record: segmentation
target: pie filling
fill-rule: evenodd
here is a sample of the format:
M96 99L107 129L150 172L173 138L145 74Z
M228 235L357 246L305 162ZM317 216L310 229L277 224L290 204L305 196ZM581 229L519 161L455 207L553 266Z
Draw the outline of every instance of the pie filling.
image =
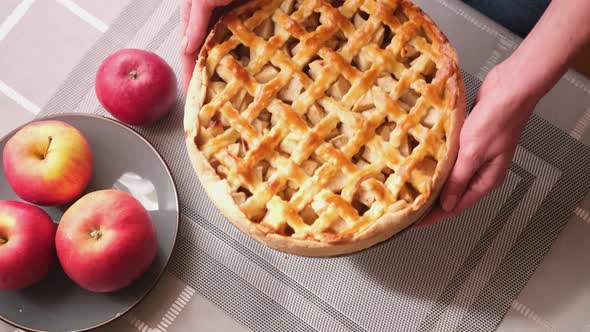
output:
M274 1L243 6L222 18L206 51L206 96L199 114L199 128L195 143L221 179L227 181L234 201L247 218L265 232L305 239L340 240L358 233L386 214L405 209L418 209L432 194L433 178L441 160L446 159L448 122L454 107L447 95L447 82L453 73L450 69L455 60L443 54L428 32L428 25L414 9L398 1L346 1L342 3L308 0L302 1Z

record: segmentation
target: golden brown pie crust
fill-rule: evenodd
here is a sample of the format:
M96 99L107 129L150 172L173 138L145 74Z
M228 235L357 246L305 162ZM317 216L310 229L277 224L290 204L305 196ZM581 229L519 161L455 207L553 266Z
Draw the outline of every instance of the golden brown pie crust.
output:
M228 220L245 233L270 247L294 254L309 256L331 256L355 252L372 246L389 238L421 218L435 202L457 156L460 130L465 116L465 92L456 52L442 32L417 6L406 0L374 1L346 1L337 8L326 1L294 1L286 6L284 1L255 0L232 10L215 25L201 50L187 94L184 122L186 144L192 164L209 197ZM250 51L250 56L235 53L240 44ZM271 113L273 124L261 116L262 112ZM308 120L318 113L324 114L317 121ZM291 49L284 46L294 40L297 45ZM270 74L262 78L256 77L262 70ZM345 179L338 185L334 173ZM314 23L309 23L311 15L316 15ZM417 96L407 98L408 90ZM364 106L364 93L369 99ZM236 94L243 97L236 103Z

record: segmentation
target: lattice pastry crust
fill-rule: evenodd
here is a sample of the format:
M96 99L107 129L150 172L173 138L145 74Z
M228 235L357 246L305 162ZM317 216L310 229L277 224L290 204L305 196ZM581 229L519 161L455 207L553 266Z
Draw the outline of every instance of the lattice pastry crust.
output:
M189 89L185 112L185 138L192 163L210 198L227 218L243 232L274 248L300 255L325 256L344 254L364 249L389 238L419 219L433 204L456 158L459 132L465 116L464 86L455 51L440 30L417 6L406 0L350 0L338 3L319 0L259 1L249 2L229 12L215 25L200 53Z

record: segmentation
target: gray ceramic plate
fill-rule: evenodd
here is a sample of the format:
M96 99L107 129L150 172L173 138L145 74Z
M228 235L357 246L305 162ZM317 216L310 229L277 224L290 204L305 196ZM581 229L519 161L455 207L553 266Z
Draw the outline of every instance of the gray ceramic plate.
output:
M155 285L165 269L173 249L178 229L179 215L178 199L172 177L165 163L155 149L137 133L118 122L98 116L77 114L65 114L46 118L67 122L82 131L91 146L94 157L94 175L86 192L108 188L114 188L129 192L144 205L150 213L157 231L158 241L158 251L156 259L148 272L128 288L111 294L99 294L86 291L78 287L58 268L46 279L28 289L17 291L0 291L0 318L20 328L35 331L81 331L105 324L115 319L136 305ZM2 164L0 162L0 199L18 199L6 181ZM58 222L66 207L44 209ZM3 151L6 141L17 131L14 131L0 140L0 152Z

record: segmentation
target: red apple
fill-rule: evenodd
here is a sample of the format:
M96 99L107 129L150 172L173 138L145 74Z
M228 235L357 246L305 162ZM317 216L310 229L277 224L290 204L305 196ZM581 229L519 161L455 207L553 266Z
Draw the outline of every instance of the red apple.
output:
M24 200L40 205L59 205L67 203L79 197L88 184L92 175L93 165L93 158L89 144L79 130L65 122L49 120L31 123L18 131L7 143L3 152L3 162L5 175L10 185L16 194Z
M128 193L112 189L89 193L72 205L64 214L59 224L56 236L56 245L58 257L66 274L81 287L94 292L109 292L121 289L129 285L146 271L154 260L157 249L156 231L148 213L142 205Z
M55 263L55 252L54 243L56 228L51 218L39 207L22 202L7 200L1 200L0 205L0 289L19 289L28 287L44 278Z
M98 70L96 77L95 88L98 99L108 112L121 121L131 125L146 125L155 122L170 112L174 107L177 96L177 87L175 75L171 67L160 57L152 52L136 49L124 49L116 52L105 59Z

